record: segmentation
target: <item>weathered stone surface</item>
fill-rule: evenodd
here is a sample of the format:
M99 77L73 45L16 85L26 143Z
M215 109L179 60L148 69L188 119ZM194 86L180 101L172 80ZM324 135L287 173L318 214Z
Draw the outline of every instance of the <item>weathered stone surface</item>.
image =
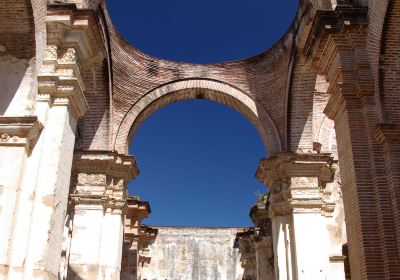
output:
M158 234L153 244L149 245L149 255L151 258L150 264L143 268L141 279L153 279L162 280L166 279L205 280L233 280L242 279L243 270L240 264L240 255L237 249L234 248L234 242L237 232L243 230L234 228L210 228L180 227L156 227L158 230Z

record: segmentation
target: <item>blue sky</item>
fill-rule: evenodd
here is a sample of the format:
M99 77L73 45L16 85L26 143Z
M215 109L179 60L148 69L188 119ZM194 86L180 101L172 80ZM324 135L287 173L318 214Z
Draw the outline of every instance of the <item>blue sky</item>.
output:
M129 184L130 193L150 202L153 214L143 222L154 225L195 226L250 226L251 222L248 216L248 211L256 199L255 192L263 192L267 189L257 181L254 175L260 158L265 157L266 153L261 138L251 123L236 111L224 105L205 100L187 100L165 106L157 111L146 120L134 135L130 151L136 158L141 172L140 176ZM144 52L160 58L197 63L209 63L241 59L260 53L275 43L284 33L292 22L298 4L297 0L274 1L270 0L204 0L200 1L188 0L164 0L122 1L108 1L109 12L115 25L128 41Z

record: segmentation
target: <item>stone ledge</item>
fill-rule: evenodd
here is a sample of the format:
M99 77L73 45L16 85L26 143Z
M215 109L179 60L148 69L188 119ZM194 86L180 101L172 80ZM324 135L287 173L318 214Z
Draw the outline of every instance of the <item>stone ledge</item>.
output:
M32 146L36 141L40 133L43 128L43 126L38 120L36 116L24 116L10 117L0 116L0 146Z
M102 174L110 176L120 177L127 181L132 179L139 175L139 171L134 157L120 154L115 151L87 150L79 150L75 151L74 158L73 172L92 174Z

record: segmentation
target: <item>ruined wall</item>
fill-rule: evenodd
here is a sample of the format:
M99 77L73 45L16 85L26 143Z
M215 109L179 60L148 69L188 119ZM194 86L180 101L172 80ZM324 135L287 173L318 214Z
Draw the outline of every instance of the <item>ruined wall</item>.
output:
M151 258L150 264L146 267L142 267L142 276L140 279L154 280L152 279L163 279L220 280L231 280L242 279L243 270L240 265L240 255L237 249L233 249L236 234L241 229L231 228L204 228L182 227L160 227L155 242L149 246L149 255Z

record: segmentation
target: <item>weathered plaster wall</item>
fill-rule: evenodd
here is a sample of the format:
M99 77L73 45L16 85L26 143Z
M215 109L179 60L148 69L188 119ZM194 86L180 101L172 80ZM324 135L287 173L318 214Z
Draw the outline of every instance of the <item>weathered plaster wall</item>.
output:
M151 261L148 267L144 267L142 273L142 278L147 280L160 279L210 280L231 280L242 279L243 270L240 264L240 255L237 250L233 248L236 234L241 229L231 228L204 228L182 227L160 227L155 242L149 246Z

